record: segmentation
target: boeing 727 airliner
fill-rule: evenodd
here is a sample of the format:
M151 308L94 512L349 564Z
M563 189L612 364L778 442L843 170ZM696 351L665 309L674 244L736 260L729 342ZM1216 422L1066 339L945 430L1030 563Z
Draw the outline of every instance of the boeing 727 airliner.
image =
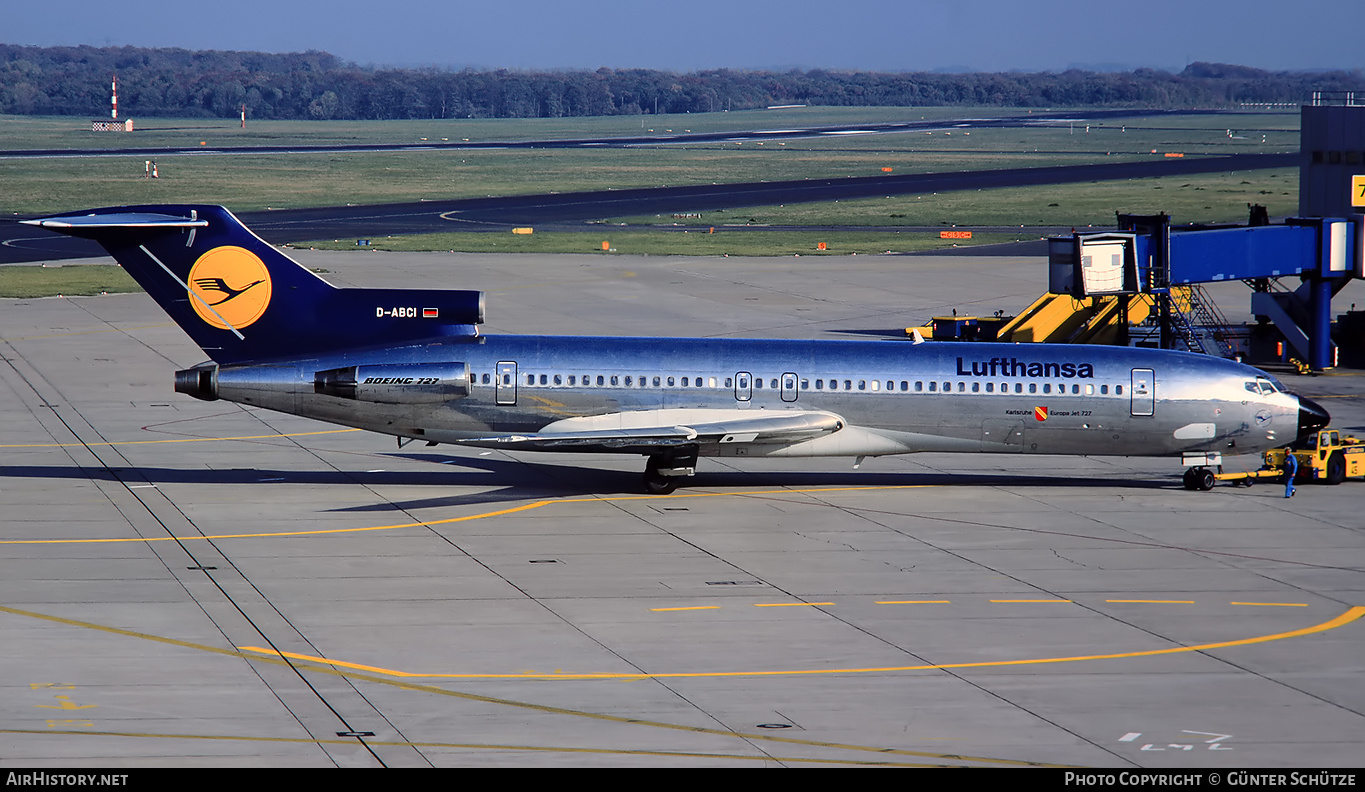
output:
M483 294L475 291L334 288L263 241L220 206L161 205L105 208L23 222L99 242L213 360L175 374L175 390L200 399L222 399L414 440L491 448L639 454L646 457L645 487L650 493L670 493L703 456L760 457L841 456L861 457L928 451L1173 457L1183 459L1187 488L1209 489L1222 454L1245 454L1287 444L1327 424L1330 416L1315 402L1289 393L1268 374L1240 363L1189 353L1118 347L872 341L484 336L477 330L484 317Z

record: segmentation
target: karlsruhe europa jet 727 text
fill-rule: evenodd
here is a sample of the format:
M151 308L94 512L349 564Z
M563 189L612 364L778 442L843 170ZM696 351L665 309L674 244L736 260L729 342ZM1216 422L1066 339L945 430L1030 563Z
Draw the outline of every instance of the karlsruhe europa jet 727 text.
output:
M647 458L644 487L651 493L670 493L702 456L758 457L873 456L917 452L972 452L1181 457L1187 488L1207 489L1223 453L1253 453L1288 444L1326 424L1330 416L1315 402L1289 393L1268 374L1237 362L1175 351L1075 345L631 337L625 338L482 335L483 295L478 291L335 288L258 238L222 206L156 205L104 208L24 222L99 242L213 360L175 374L175 390L200 399L222 399L414 440L500 449L640 454Z

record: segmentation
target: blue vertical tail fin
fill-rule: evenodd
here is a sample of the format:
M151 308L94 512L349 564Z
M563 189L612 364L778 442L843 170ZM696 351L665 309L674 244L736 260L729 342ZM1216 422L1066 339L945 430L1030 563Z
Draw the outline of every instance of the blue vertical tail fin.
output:
M227 208L210 205L155 205L104 208L22 222L99 242L195 342L220 365L312 355L349 348L387 345L444 336L472 336L483 319L483 295L478 291L407 289L351 289L334 287L253 234Z

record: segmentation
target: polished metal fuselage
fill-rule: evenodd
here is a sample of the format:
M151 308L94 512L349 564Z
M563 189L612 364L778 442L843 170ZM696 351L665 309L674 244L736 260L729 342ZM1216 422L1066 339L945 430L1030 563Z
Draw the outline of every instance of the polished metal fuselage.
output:
M553 432L569 418L607 429L637 419L681 425L771 415L776 411L832 413L842 419L840 431L795 442L715 442L699 446L700 455L769 456L875 455L927 451L1170 456L1193 452L1253 453L1294 440L1299 402L1291 394L1247 387L1267 375L1240 363L1187 353L1120 347L872 341L491 336L440 339L394 347L352 350L310 358L222 368L216 374L217 397L397 436L437 442L498 445L497 437ZM315 392L316 372L356 365L467 363L469 395L441 403L385 404L344 399ZM620 443L572 450L643 452Z

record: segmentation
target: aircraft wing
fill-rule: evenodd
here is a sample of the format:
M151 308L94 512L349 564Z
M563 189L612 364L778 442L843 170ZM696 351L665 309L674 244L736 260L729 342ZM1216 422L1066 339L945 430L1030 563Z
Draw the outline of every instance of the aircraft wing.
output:
M463 439L459 443L540 450L567 450L592 447L619 450L687 445L740 443L787 444L799 442L838 431L846 425L841 417L832 413L808 411L696 410L683 409L647 411L565 419L554 423L535 433L495 435Z

